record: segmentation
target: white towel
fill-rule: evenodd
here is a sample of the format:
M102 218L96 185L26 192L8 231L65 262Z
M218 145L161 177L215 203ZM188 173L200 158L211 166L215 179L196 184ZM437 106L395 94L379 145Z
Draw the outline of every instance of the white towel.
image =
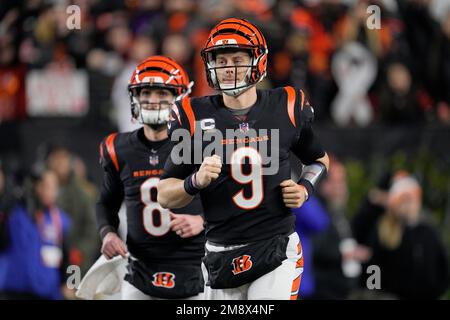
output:
M105 296L116 294L120 292L124 277L127 272L127 259L122 258L121 256L117 256L109 260L108 260L102 255L101 255L83 278L76 293L77 297L82 299L93 300L105 299Z

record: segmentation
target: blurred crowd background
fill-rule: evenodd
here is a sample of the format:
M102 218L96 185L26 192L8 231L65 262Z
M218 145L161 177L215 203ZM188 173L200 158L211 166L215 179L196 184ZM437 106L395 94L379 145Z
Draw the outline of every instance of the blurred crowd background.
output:
M194 82L193 96L214 94L207 85L200 53L210 29L220 20L229 17L245 17L262 29L269 46L268 77L258 86L265 88L292 85L304 89L315 109L315 129L332 158L331 171L316 196L295 213L297 217L297 228L303 243L306 264L300 292L302 299L358 299L449 298L450 212L450 0L163 0L21 0L1 0L0 9L0 298L73 298L73 293L64 284L67 265L80 265L83 275L99 255L100 242L95 227L95 203L102 174L98 161L98 146L103 137L114 131L129 131L139 126L131 121L127 84L136 64L148 56L158 54L170 56L181 64ZM40 246L32 250L22 244L46 241L61 249L62 255L48 253L49 262L42 266ZM366 285L372 281L367 267L378 265L381 272L381 289L369 290ZM370 5L378 6L381 20L379 28L373 29L367 23L374 11L367 12ZM5 279L7 271L15 268L31 279ZM80 28L71 30L67 22L79 13ZM57 215L45 208L60 208ZM66 11L73 4L79 9Z

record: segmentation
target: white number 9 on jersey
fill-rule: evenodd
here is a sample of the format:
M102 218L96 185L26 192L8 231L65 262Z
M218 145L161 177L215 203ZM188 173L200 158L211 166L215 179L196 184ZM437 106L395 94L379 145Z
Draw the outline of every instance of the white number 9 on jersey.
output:
M165 235L170 229L169 227L170 219L170 210L162 208L156 200L157 190L157 185L160 179L154 177L148 179L142 184L140 188L141 198L142 203L145 205L142 212L142 219L145 230L151 235L156 237ZM158 214L159 216L159 221L155 221Z
M233 198L233 200L238 207L248 210L255 208L261 203L264 197L262 169L262 160L261 156L257 150L251 147L242 147L235 150L231 156L231 175L234 180L241 184L251 184L252 194L248 199L244 195L244 189L241 189ZM249 173L246 175L243 171L243 164L248 157L251 169Z

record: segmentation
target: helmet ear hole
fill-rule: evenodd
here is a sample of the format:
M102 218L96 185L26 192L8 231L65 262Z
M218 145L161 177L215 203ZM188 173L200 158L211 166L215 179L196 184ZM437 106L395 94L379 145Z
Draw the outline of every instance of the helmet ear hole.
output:
M139 121L140 112L139 110L139 106L135 103L133 103L131 109L132 118L138 121Z
M252 81L256 82L255 81L259 78L259 73L257 68L251 68L253 69L252 76Z
M175 98L181 94L182 92L181 93L182 89L180 88L174 89L170 88L172 89L168 89L174 96Z
M134 103L134 106L132 108L132 114L133 118L138 119L139 114L138 109L138 108Z

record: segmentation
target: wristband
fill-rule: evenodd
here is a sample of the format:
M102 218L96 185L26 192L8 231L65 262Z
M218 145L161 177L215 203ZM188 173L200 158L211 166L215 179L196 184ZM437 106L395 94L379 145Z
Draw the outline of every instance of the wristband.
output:
M194 185L195 175L198 172L194 172L194 173L188 176L184 181L184 188L186 192L187 193L192 196L193 196L200 192L201 189L197 187L197 184Z
M197 189L201 189L198 185L196 178L196 173L198 172L195 172L192 176L192 181L193 187Z

